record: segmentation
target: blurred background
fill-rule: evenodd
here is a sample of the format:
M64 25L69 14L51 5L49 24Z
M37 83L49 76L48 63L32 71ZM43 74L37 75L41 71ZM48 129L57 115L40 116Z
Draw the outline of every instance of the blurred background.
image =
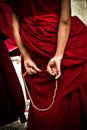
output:
M71 0L72 8L72 15L77 15L87 26L87 0Z

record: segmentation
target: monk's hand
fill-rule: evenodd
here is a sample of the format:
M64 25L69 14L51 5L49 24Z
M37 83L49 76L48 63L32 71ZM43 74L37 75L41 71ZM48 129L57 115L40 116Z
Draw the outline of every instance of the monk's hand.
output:
M61 73L61 57L57 56L54 56L48 63L47 68L47 72L51 75L55 76L55 79L58 79L60 77Z
M30 58L24 59L24 64L26 71L29 75L37 74L38 72L42 72L41 71L37 66L33 60L29 57Z

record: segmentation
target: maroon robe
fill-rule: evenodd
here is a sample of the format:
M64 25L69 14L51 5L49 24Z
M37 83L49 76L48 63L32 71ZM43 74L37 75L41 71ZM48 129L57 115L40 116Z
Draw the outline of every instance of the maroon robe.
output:
M21 86L17 76L11 60L7 49L4 43L3 42L1 32L0 35L0 125L4 125L12 122L18 120L18 117L22 118L20 119L24 118L24 113L25 105L24 98Z
M2 13L2 4L4 1L4 0L2 1L0 0L0 125L5 125L14 121L18 120L18 118L19 116L22 122L23 122L25 118L24 116L25 104L24 98L20 82L19 81L13 65L11 60L10 57L9 53L4 43L4 39L5 40L10 37L10 31L8 27L8 25L6 21L3 16L5 16Z
M58 88L56 97L55 102L51 109L47 111L43 112L36 110L31 104L30 107L28 122L28 126L27 129L30 130L86 130L87 128L87 28L84 24L78 17L74 16L75 17L71 17L71 28L69 37L62 62L61 69L62 67L62 74L58 80ZM50 59L54 56L56 48L57 40L57 33L59 22L60 14L61 0L15 0L13 1L11 0L12 4L13 4L12 7L14 11L17 15L19 19L20 23L20 32L22 40L24 44L32 58L40 69L42 70L42 72L36 75L29 76L28 74L26 77L26 81L28 86L31 93L31 95L36 106L40 108L46 108L51 103L54 87L55 89L55 81L54 77L49 75L46 71L46 66ZM23 70L24 72L24 67Z
M2 18L1 20L0 18L1 30L1 31L5 33L9 30L9 37L3 42L5 43L7 48L9 52L13 52L12 51L17 49L18 48L14 39L13 36L11 28L12 16L12 11L7 1L5 0L0 0L0 14Z

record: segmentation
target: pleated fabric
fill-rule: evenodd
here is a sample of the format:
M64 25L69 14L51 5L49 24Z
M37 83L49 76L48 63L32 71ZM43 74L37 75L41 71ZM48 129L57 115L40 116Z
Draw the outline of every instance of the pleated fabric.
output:
M27 129L30 130L86 130L87 128L87 102L86 104L87 96L87 28L81 20L76 16L71 17L71 28L69 37L62 62L61 68L62 70L62 74L58 80L58 88L56 97L55 102L51 109L47 111L43 112L41 112L37 110L30 104L29 116L28 121L28 125ZM36 106L40 108L46 108L51 102L55 85L55 81L54 77L49 75L46 71L46 66L50 59L54 56L56 48L57 42L57 32L59 24L61 1L61 0L26 0L19 0L11 1L13 4L12 8L13 8L19 19L20 23L20 32L22 40L31 57L42 71L42 72L32 76L26 75L26 82L31 93L31 95ZM23 66L23 72L25 71Z

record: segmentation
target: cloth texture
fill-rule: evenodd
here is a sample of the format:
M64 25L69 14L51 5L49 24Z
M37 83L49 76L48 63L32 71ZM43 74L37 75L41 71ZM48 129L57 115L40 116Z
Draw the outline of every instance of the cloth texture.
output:
M4 42L9 52L11 52L16 49L18 48L13 36L11 28L12 18L12 11L7 1L8 0L0 0L0 29L7 37L6 41L5 39Z
M44 112L40 112L35 109L30 104L29 116L28 121L28 125L27 129L30 130L86 130L87 128L87 102L86 104L87 98L87 28L81 20L76 16L71 17L71 28L70 32L69 37L62 62L62 74L58 80L58 88L56 97L55 102L53 106L50 110ZM35 75L29 76L28 74L26 77L26 82L34 102L39 108L46 108L50 103L52 99L53 93L53 91L55 87L55 81L54 77L48 74L46 70L47 64L52 57L54 56L57 44L57 32L59 24L60 16L60 14L61 0L13 0L15 1L11 1L11 5L14 11L17 15L19 19L20 23L20 32L22 40L31 57L42 71L42 72ZM23 73L25 70L23 65L23 67Z
M4 34L0 35L0 126L8 124L18 120L18 118L20 118L24 117L25 103L23 94L21 86L16 73L11 60L7 49L4 43L3 44L2 35Z

